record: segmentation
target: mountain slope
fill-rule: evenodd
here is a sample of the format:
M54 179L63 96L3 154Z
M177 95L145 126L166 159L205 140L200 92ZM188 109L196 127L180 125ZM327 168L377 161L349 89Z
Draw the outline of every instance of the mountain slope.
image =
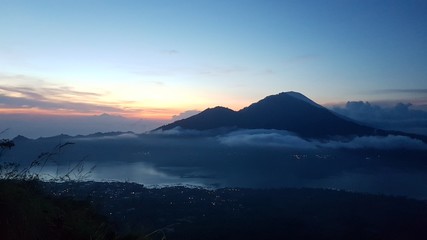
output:
M363 126L339 117L328 110L316 104L307 98L307 100L296 97L293 92L290 93L282 93L275 95L269 96L239 111L239 117L240 123L239 127L244 128L250 128L277 129L291 131L306 137L322 137L340 135L365 135L374 133L374 129L369 127Z
M172 129L176 127L180 127L186 129L202 130L206 130L227 127L235 127L236 122L237 118L237 113L230 109L223 107L218 107L213 108L209 108L191 117L173 122L173 123L163 126L157 129L167 130Z
M340 117L301 94L294 92L284 92L276 95L269 96L238 111L237 112L227 108L221 107L210 108L196 115L189 118L177 121L159 128L156 130L167 130L179 127L186 129L204 130L220 128L262 129L272 129L292 131L301 136L308 137L322 138L331 136L366 135L382 133L382 131L356 123Z

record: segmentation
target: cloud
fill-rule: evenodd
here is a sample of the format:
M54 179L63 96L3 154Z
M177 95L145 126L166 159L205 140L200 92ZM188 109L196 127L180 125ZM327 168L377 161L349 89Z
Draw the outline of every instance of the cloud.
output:
M180 52L174 49L169 49L171 50L165 50L164 53L170 55L180 54L178 53Z
M0 91L10 94L18 95L22 97L42 100L47 99L45 96L54 97L71 97L69 96L78 97L85 97L85 98L89 97L93 98L102 96L102 94L98 93L79 91L73 89L69 87L63 86L40 86L36 87L32 86L33 87L25 86L27 87L17 86L6 86L2 84L0 87Z
M10 94L22 96L24 98L41 99L45 99L43 96L35 92L34 89L27 87L14 87L0 86L0 90L1 92L5 92Z
M386 136L370 136L356 137L349 141L331 141L323 143L318 143L317 146L322 148L343 149L378 149L383 150L402 149L423 150L427 150L427 144L419 140L404 136L392 135Z
M274 75L275 73L275 71L274 70L270 68L265 68L267 69L264 69L260 71L257 73L255 74L260 75Z
M167 130L158 130L150 132L150 134L157 135L176 136L207 136L213 134L209 131L203 131L188 129L184 129L180 127L175 127L175 128Z
M138 135L133 133L127 132L128 133L113 134L115 135L102 134L100 133L98 137L97 134L94 134L94 136L92 136L86 137L88 136L77 138L73 138L73 140L88 141L93 141L112 140L118 140L131 139L135 139L139 137Z
M49 110L68 111L82 113L88 113L111 112L123 112L123 109L111 106L106 106L97 104L83 103L76 102L58 101L50 101L42 97L38 99L34 99L22 97L10 97L0 94L1 108L6 109L31 109L35 108L40 109Z
M177 115L172 116L172 121L177 121L183 119L188 118L197 114L201 112L197 110L189 110L181 113L180 113Z
M101 113L105 112L120 113L126 113L126 110L118 106L120 105L103 101L104 94L95 92L80 91L67 86L59 86L40 79L21 75L8 75L0 74L0 107L3 109L23 109L21 110L35 109L51 111L85 113Z
M258 129L254 130L241 130L232 132L218 137L219 143L230 146L246 146L269 147L273 147L295 149L319 149L323 148L334 149L381 149L379 150L402 149L427 150L427 144L426 144L420 140L404 136L388 135L390 136L374 136L356 137L352 139L339 141L333 140L322 142L315 140L308 140L301 138L290 132L275 130Z
M256 130L242 130L233 132L228 134L224 136L220 136L218 139L220 143L230 146L248 146L271 147L276 147L306 149L313 149L317 147L313 143L296 136L289 132L285 131L271 130L258 129Z
M102 96L104 95L100 93L91 92L79 91L67 86L62 86L53 84L43 80L29 76L21 75L8 75L0 74L0 92L3 92L3 94L41 100L47 99L68 97L69 98L82 98L80 97L95 99Z
M345 106L336 106L331 109L340 114L355 120L366 123L375 127L386 129L405 131L420 134L427 134L427 112L425 111L412 109L412 104L408 103L399 103L391 107L383 107L366 102L360 101L354 101L350 102L347 102Z
M377 100L378 103L388 105L400 102L410 102L414 105L413 108L422 110L427 111L427 88L420 88L416 89L377 89L364 92L370 95L375 95L375 99L381 99L377 96L382 96L382 100Z

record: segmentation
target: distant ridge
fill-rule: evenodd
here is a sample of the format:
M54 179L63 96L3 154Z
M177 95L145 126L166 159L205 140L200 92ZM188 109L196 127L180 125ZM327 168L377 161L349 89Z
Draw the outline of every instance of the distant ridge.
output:
M270 129L285 130L293 132L303 137L316 138L323 138L335 136L355 136L385 134L387 132L362 125L342 117L338 116L329 110L316 103L302 94L297 92L283 92L278 94L269 96L238 111L234 111L224 107L209 108L198 114L188 118L177 121L161 127L155 130L169 130L178 127L185 129L203 130L207 130L219 128L244 129Z

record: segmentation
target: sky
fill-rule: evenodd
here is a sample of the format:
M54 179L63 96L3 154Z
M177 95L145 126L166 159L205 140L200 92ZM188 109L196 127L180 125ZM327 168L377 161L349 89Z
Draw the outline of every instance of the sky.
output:
M101 0L42 0L38 1L0 0L0 115L15 114L23 116L93 116L105 113L130 118L166 120L190 110L199 110L220 105L238 110L266 96L285 91L298 91L322 105L343 104L348 101L368 101L380 104L411 103L411 108L427 110L427 1L381 1L339 0L333 1L211 0L134 0Z

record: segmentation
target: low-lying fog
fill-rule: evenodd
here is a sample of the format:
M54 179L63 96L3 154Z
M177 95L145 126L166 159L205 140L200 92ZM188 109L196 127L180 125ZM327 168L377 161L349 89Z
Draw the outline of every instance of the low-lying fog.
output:
M415 139L399 136L375 137L361 137L350 139L337 139L325 141L303 139L284 131L260 130L243 130L220 134L209 132L185 131L176 130L139 135L130 133L120 134L98 134L82 137L74 137L62 136L32 140L20 138L15 139L15 147L3 153L1 161L17 161L23 166L27 166L43 152L56 153L48 159L45 166L40 172L46 179L64 174L75 167L78 162L83 163L69 175L73 178L83 178L87 180L99 180L108 181L112 180L138 182L147 185L169 185L179 184L212 187L229 187L234 186L264 188L295 187L314 187L343 189L353 191L399 195L427 199L427 144ZM56 151L54 147L67 142L74 142ZM38 173L39 166L32 171ZM94 166L93 172L87 172Z

